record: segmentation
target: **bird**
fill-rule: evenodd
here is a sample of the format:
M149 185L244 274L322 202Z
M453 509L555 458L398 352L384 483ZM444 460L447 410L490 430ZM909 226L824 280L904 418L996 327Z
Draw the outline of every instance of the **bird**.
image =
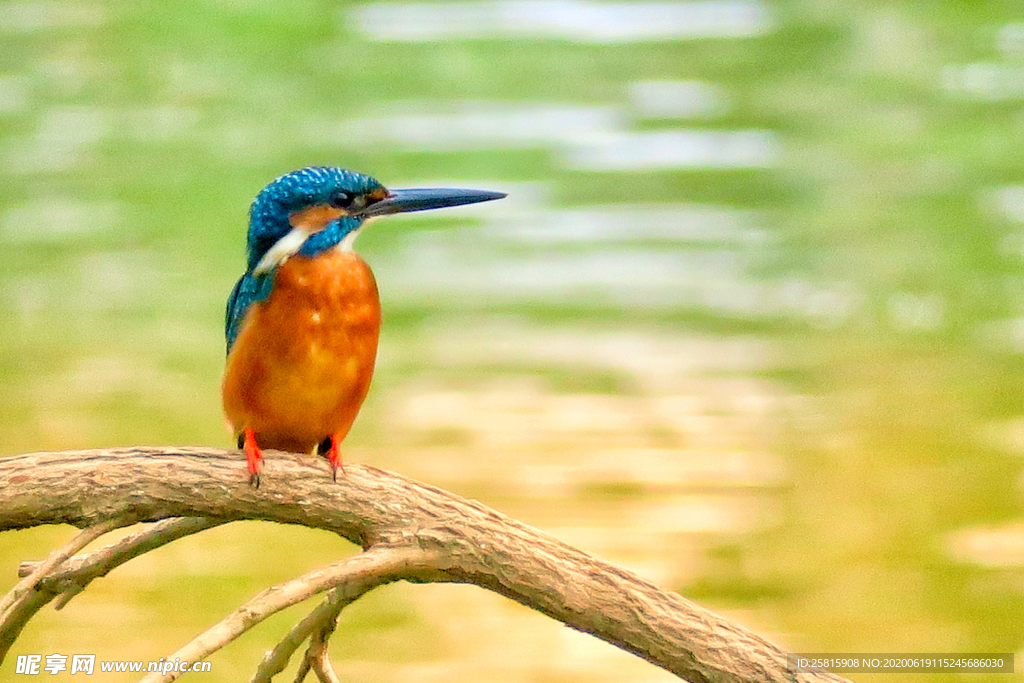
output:
M368 392L375 364L382 315L377 285L369 265L353 251L354 240L370 219L391 214L450 207L505 198L502 192L445 188L387 189L373 177L337 167L311 166L279 176L258 193L250 207L246 249L248 266L229 296L225 315L226 360L221 389L225 417L246 457L250 485L259 488L264 448L317 454L327 458L336 481L338 468L344 472L340 447Z

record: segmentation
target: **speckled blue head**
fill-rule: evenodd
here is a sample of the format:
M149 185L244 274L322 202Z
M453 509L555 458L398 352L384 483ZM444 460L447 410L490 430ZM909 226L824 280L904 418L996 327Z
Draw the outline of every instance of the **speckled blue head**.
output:
M247 246L248 268L252 271L271 247L292 230L291 215L319 204L346 208L355 199L378 191L382 197L387 193L381 184L370 176L334 167L308 167L279 177L266 186L256 197L251 207ZM298 253L311 256L337 245L349 232L359 229L366 216L342 216L320 231L308 237Z
M367 218L397 213L442 208L498 199L507 195L499 192L443 188L388 190L372 177L335 167L309 167L278 177L258 194L251 207L247 244L247 269L229 297L226 314L226 336L229 351L241 329L247 311L252 305L264 300L271 294L278 266L293 256L314 257L334 247L350 248L354 234Z

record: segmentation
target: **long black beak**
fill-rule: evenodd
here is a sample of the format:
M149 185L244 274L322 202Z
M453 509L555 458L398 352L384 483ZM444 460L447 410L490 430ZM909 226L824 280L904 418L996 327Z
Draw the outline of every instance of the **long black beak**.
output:
M477 190L442 188L407 189L391 190L387 197L366 207L359 215L369 217L450 207L495 200L507 197L506 193Z

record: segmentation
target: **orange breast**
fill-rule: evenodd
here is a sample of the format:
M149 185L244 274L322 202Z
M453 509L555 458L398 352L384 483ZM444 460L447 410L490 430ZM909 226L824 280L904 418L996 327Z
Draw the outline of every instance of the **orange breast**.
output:
M330 434L342 439L347 433L367 393L374 368L380 325L380 306L375 280L367 264L356 253L334 250L312 258L292 256L278 269L272 291L268 299L251 307L227 359L222 389L226 417L237 434L248 427L255 431L259 446L306 453Z

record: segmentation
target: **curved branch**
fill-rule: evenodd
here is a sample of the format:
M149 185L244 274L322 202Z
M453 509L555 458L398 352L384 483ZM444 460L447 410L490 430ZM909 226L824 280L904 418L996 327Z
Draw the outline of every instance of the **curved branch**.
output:
M223 523L223 521L203 518L174 518L159 521L141 530L125 536L116 542L86 554L67 558L58 568L42 577L37 585L37 589L62 594L61 599L54 608L59 610L75 595L82 590L93 580L104 576L118 566L153 549L184 537L213 527ZM18 575L24 577L38 571L42 562L24 562L19 566Z
M134 519L126 513L106 520L100 520L84 529L67 543L53 551L45 561L41 562L10 591L0 602L0 661L2 661L10 647L15 641L30 618L57 595L56 591L45 590L41 585L44 576L91 542L109 531L134 523Z
M265 590L167 658L189 662L199 661L231 641L272 614L303 601L315 594L337 586L353 600L380 585L401 578L404 570L428 560L428 554L417 549L405 548L391 548L382 546L311 571L304 575ZM152 673L143 678L141 683L155 683L174 680L180 673L171 672L167 674Z
M834 674L788 671L784 652L758 636L677 595L481 505L427 485L365 465L347 465L345 475L332 483L327 462L299 455L267 451L261 489L249 488L244 459L235 451L200 448L133 448L29 454L0 459L0 530L63 522L81 527L128 514L141 522L195 515L220 520L259 519L331 530L366 548L378 546L424 552L429 561L414 563L387 579L473 583L513 599L581 631L588 632L671 671L693 683L756 681L844 681ZM178 657L194 659L199 647Z
M297 683L301 683L310 670L314 671L320 683L342 683L331 666L327 647L329 638L337 621L330 621L330 630L324 629L318 630L311 635L310 642L302 664L296 676Z
M334 631L340 611L360 596L348 594L340 588L334 588L328 592L327 596L321 604L291 629L273 650L267 652L250 683L270 683L274 675L283 671L294 652L309 638L311 643L302 667L311 666L310 658L320 652L312 651L316 645L326 657L326 650L321 649L330 634ZM302 680L302 676L297 676L296 680ZM305 673L300 668L300 675Z

